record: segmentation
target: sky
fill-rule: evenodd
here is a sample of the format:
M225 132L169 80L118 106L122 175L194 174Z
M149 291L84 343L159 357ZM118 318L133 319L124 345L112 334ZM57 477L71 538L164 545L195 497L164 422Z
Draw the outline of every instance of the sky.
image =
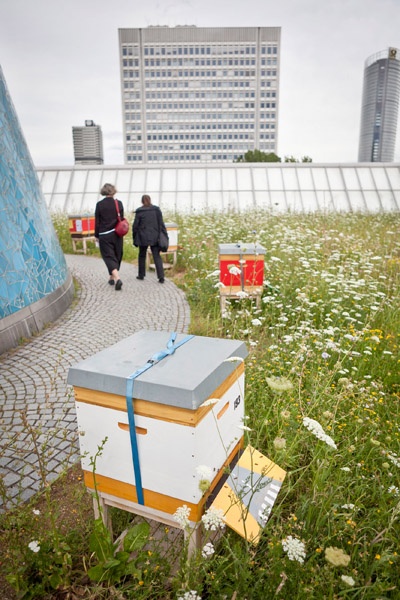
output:
M152 25L195 25L199 27L227 27L246 26L281 27L280 95L277 155L282 156L310 156L314 163L344 163L357 162L364 64L368 57L391 46L400 48L400 0L227 0L85 0L0 0L0 65L36 168L74 165L72 126L83 126L86 119L90 119L102 127L105 165L123 165L122 106L119 63L118 29L145 27ZM400 162L400 126L394 160Z

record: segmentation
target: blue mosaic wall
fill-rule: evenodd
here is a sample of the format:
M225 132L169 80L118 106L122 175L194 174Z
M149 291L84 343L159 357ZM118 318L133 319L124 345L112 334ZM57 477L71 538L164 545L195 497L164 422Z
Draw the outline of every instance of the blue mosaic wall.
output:
M0 320L33 303L59 288L65 281L68 273L66 263L50 218L39 184L34 166L26 143L0 66L0 276Z

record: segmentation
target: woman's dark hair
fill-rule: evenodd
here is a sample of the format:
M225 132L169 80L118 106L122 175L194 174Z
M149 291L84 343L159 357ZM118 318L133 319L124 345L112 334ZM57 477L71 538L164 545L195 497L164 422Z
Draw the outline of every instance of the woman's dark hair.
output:
M144 196L143 194L141 201L142 199L142 204L145 206L150 206L151 204L151 198L150 196L145 194Z
M114 185L107 183L105 184L104 184L100 191L101 195L106 196L114 196L117 192L117 191Z

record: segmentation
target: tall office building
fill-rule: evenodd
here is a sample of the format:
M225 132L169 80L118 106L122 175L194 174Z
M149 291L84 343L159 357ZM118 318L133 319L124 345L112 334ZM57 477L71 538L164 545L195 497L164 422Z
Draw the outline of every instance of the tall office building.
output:
M218 161L231 162L247 151L257 149L267 152L276 152L278 130L280 27L199 28L192 26L158 26L141 29L119 29L125 163L148 162Z
M400 50L391 47L367 58L365 65L362 102L361 121L358 162L392 162L394 158L400 91Z
M84 127L76 126L72 127L75 164L103 164L104 160L103 151L103 144L101 127L97 125L91 120L86 120Z

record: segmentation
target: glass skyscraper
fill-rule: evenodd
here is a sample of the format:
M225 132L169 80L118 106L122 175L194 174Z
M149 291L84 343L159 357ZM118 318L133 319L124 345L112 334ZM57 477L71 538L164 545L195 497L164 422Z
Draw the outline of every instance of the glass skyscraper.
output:
M198 28L194 26L157 26L140 29L120 29L119 34L124 140L124 157L127 164L195 161L200 162L222 161L231 162L249 150L258 149L265 152L276 152L278 129L280 37L280 27Z
M400 50L391 47L385 50L373 55L366 60L364 74L358 162L392 162L394 158L400 91Z

